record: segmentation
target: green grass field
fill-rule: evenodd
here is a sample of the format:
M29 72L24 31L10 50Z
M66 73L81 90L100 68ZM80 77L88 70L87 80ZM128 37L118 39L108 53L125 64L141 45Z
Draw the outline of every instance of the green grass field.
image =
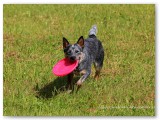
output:
M3 64L3 96L4 94L3 103L4 104L3 111L3 116L154 116L155 114L155 5L118 5L113 5L4 5L3 8ZM66 77L60 77L58 78L52 74L52 68L55 63L64 57L62 47L62 36L66 37L71 43L75 43L82 34L86 38L87 38L89 30L93 24L97 24L98 28L98 37L102 42L105 52L104 66L99 80L97 81L93 80L94 72L94 68L92 69L92 73L88 79L84 83L78 93L69 94L65 91L61 91L61 87L66 84ZM78 80L77 76L74 80Z

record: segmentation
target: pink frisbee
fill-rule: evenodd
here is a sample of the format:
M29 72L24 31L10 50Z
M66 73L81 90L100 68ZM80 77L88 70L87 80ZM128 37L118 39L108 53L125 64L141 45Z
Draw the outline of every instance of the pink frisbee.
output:
M57 76L63 76L67 75L73 71L78 65L78 61L79 60L71 61L67 58L65 58L59 61L58 62L53 68L52 70L53 74L55 74Z

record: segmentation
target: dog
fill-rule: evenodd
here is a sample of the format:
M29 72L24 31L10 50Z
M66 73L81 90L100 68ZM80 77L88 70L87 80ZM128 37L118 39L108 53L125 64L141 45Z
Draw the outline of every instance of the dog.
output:
M78 74L82 75L78 81L76 83L78 87L79 88L86 79L91 73L91 66L93 62L95 68L95 72L96 70L94 78L97 79L99 78L100 72L102 68L104 59L104 50L101 42L97 38L96 36L97 32L97 26L95 25L93 25L89 32L88 38L84 40L83 36L81 36L75 44L71 45L65 37L63 37L63 48L65 57L69 58L72 61L78 60L79 61L78 65L74 71L68 75L67 85L67 89L72 89L72 81L74 74Z

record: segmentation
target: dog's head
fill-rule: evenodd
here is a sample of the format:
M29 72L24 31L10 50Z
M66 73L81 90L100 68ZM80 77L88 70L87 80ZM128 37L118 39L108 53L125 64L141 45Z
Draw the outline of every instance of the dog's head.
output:
M72 45L69 43L67 39L63 37L63 48L65 56L66 57L70 59L72 61L77 60L81 61L83 58L83 51L82 53L84 46L84 39L82 35L78 40L77 43L76 43Z

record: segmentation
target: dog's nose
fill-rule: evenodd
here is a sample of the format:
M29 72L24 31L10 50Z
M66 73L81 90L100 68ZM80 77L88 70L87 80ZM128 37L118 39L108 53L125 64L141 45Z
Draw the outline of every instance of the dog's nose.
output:
M76 58L75 56L71 56L70 58L73 62Z

